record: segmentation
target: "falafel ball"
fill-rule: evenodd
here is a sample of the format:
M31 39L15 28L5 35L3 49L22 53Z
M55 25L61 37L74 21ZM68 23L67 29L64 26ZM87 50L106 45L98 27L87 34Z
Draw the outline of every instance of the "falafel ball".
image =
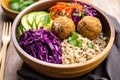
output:
M77 30L77 32L81 34L85 37L87 37L92 40L93 39L94 39L98 36L99 36L102 30L102 25L99 19L95 17L91 16L85 16L85 17L81 19L78 23Z
M62 40L70 36L72 31L73 33L75 30L75 25L73 21L71 21L73 20L69 18L64 16L60 16L54 20L52 25L52 29L51 29L54 34L60 39Z

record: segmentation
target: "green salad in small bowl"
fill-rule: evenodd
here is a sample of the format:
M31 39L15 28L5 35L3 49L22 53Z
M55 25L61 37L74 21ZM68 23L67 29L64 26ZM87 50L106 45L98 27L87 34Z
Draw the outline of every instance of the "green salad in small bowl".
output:
M24 9L30 5L36 2L33 0L9 0L10 9L18 12L22 11Z
M34 4L34 3L40 1L38 0L2 0L0 1L1 3L2 8L5 13L9 18L14 19L22 10L31 5Z

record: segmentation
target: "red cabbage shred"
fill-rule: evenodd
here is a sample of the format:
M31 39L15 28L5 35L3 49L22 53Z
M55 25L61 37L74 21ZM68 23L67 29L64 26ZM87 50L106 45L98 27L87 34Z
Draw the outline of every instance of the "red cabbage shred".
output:
M75 25L76 26L77 26L79 21L85 16L94 16L94 18L97 14L96 10L92 8L94 7L87 5L83 3L81 3L79 4L83 6L83 8L81 12L80 13L77 9L73 9L72 14L72 19ZM78 14L81 13L81 15Z
M51 63L62 64L62 60L61 58L62 54L61 49L61 42L51 31L47 30L45 30L41 28L40 30L30 30L25 32L20 36L19 40L19 44L22 48L22 49L28 53L30 55L34 57L43 61L49 62Z

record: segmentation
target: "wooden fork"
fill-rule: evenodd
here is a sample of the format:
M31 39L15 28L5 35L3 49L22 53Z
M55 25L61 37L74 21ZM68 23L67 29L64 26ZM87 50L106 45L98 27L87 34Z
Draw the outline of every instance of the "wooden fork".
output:
M5 62L6 54L6 50L7 46L10 41L11 37L11 22L4 22L3 28L2 37L3 46L0 53L0 61L1 65L0 70L0 80L3 80L4 72Z

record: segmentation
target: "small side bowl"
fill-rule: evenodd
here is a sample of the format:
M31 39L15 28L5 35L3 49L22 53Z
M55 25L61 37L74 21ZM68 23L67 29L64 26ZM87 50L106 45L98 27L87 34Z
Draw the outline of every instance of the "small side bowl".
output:
M9 0L1 0L1 6L6 15L10 18L13 19L19 14L19 12L11 10L9 7Z
M20 12L15 11L10 9L9 2L11 0L0 0L1 4L1 6L3 10L8 17L12 19L14 19ZM36 2L40 0L34 0Z
M97 12L99 16L97 17L101 20L103 27L104 25L103 29L103 33L110 39L108 39L108 43L105 49L98 55L96 57L89 60L84 63L72 64L67 65L63 64L55 64L42 61L35 58L31 56L22 49L18 43L16 36L17 36L17 29L20 23L22 16L23 16L28 13L35 11L43 10L47 9L52 6L56 4L56 2L60 1L69 2L70 2L74 0L42 0L38 2L33 5L30 6L21 12L16 18L13 23L12 30L12 39L15 47L19 55L23 60L26 63L32 68L36 71L46 75L49 76L59 78L71 78L80 76L89 72L96 68L96 67L100 65L100 64L108 55L112 47L114 40L115 36L115 32L114 27L111 23L109 19L105 13L103 11L96 7L90 4L87 4L93 7Z

